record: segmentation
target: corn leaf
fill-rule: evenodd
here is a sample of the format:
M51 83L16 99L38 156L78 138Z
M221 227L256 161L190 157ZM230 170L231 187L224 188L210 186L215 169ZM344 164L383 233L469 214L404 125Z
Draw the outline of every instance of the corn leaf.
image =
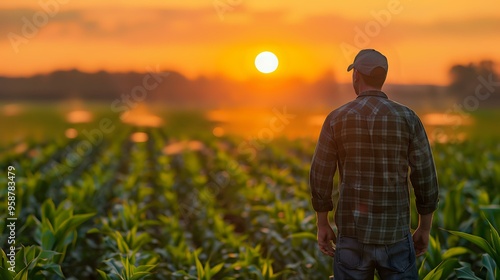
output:
M456 231L447 231L452 234L465 239L481 248L483 250L487 253L491 255L495 255L495 253L493 249L489 243L483 238L470 234L462 232Z
M65 220L60 226L60 227L56 229L55 236L56 240L61 240L70 232L76 229L79 225L83 223L95 215L95 213L90 213L88 214L83 214L75 215L70 218Z
M139 273L135 273L130 277L126 279L130 280L138 280L150 275L152 273L146 272L137 272Z
M47 229L43 229L42 232L41 241L41 245L42 249L46 250L50 250L54 249L55 239L55 237L52 231Z
M493 280L497 279L498 280L498 276L497 278L495 278L495 274L497 271L497 266L491 256L487 254L483 254L482 259L482 263L483 267L487 269L487 275L486 279L489 280Z
M111 279L104 271L97 269L97 271L99 275L101 278L101 279L105 280L109 280Z
M478 278L474 273L469 266L465 266L455 269L456 274L457 278L461 279L472 280L481 280L481 278Z
M64 279L65 279L64 275L61 269L61 266L57 264L53 263L49 264L46 264L42 266L43 269L47 271L55 273L55 274Z
M470 253L470 250L464 247L454 247L449 249L442 254L442 259L445 260L452 257L465 254Z
M199 279L204 279L205 273L203 266L200 261L198 257L198 254L195 250L195 261L196 267L198 278Z
M25 268L18 272L14 278L14 280L28 280L28 270L26 266Z
M490 227L492 243L493 251L496 253L492 255L492 256L497 264L498 265L500 265L500 236L498 232L494 226L488 221L488 223Z
M454 269L460 267L460 265L457 259L453 258L446 260L442 262L435 268L428 273L424 279L425 280L437 280L446 279L453 273Z
M54 219L56 209L54 203L51 199L47 199L42 205L42 223L44 218L50 220L48 221L53 221Z
M0 267L0 276L2 280L12 280L13 278L13 273L10 271L9 271L7 266L3 267Z
M216 265L210 269L210 273L212 276L218 273L223 268L224 264L225 263L218 263L220 264Z

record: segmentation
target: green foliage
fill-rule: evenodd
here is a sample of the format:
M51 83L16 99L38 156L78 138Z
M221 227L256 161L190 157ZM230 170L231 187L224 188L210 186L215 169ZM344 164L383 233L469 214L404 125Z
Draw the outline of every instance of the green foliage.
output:
M16 231L18 248L16 258L16 273L9 273L6 254L1 251L0 279L113 279L323 279L332 274L331 260L317 249L315 224L308 186L309 167L316 140L308 139L280 139L278 133L271 143L255 142L251 139L229 136L216 138L211 134L212 124L203 119L203 114L168 113L169 124L162 128L134 128L123 126L117 121L115 133L103 136L102 142L92 146L92 153L72 161L71 156L81 139L28 140L25 153L8 152L17 142L0 148L0 166L15 165L18 170L17 218L25 223ZM418 262L420 279L484 279L499 280L499 254L500 198L498 190L500 179L500 148L497 139L472 138L462 142L434 144L433 148L440 186L440 204L435 214L428 251ZM5 220L5 204L0 204L0 241L6 241ZM145 132L149 139L142 143L134 143L129 136L136 132ZM412 224L416 227L415 205L412 201ZM79 130L95 128L89 124L75 127ZM6 192L4 187L0 192L0 200L5 201ZM196 127L186 127L186 123L197 123ZM5 178L0 177L0 184L5 185Z
M498 280L500 279L500 273L497 268L500 264L500 237L498 232L494 226L487 220L490 228L490 241L478 236L462 232L454 231L448 231L452 234L460 237L472 243L477 246L486 253L483 257L482 265L488 270L488 278ZM461 268L460 271L461 275L468 275L468 277L475 277L474 272L468 268ZM477 279L475 278L467 278L470 279Z
M456 268L460 267L458 260L454 258L450 258L445 260L427 274L425 275L424 280L434 280L447 279L453 273Z
M34 217L33 220L37 226L35 238L43 250L55 251L61 254L56 257L58 264L62 263L66 254L67 249L69 245L76 242L77 234L77 227L88 220L95 215L94 213L73 215L73 209L70 203L62 203L56 208L52 200L48 199L42 204L41 213L41 221Z
M57 279L65 279L64 275L59 264L56 263L55 257L59 255L59 253L52 251L44 250L39 246L29 246L25 247L23 246L16 252L15 265L15 274L7 270L10 266L7 262L7 257L3 249L1 252L1 261L0 274L4 280L18 280L31 279L35 280L56 279L53 277L60 277Z
M110 260L105 261L106 265L111 268L111 272L107 274L107 273L101 270L97 270L101 279L106 280L137 280L144 279L151 275L151 271L156 265L145 265L135 266L131 261L129 257L120 257L120 261Z
M448 267L452 265L456 265L456 262L448 260L455 260L458 256L472 253L468 248L464 247L454 247L447 250L443 249L439 240L430 235L429 245L428 250L425 256L426 256L419 269L420 278L424 278L432 270L434 270L431 275L438 273L443 273L449 271Z
M196 267L198 279L203 280L209 280L213 278L222 268L224 264L225 263L222 263L218 264L213 267L210 267L210 265L208 261L203 266L197 255L195 252L195 257Z

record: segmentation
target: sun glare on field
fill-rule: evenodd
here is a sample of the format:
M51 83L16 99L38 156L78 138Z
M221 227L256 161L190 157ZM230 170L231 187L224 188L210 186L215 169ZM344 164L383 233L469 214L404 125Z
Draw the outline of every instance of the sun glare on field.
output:
M274 72L277 68L279 63L278 60L277 56L273 53L268 51L265 51L258 54L255 59L255 65L257 69L261 72L266 74L269 73Z

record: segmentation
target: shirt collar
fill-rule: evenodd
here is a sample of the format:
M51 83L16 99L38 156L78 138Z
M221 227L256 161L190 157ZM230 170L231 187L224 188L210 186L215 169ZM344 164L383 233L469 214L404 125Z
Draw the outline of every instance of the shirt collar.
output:
M360 93L357 98L368 96L372 96L381 97L387 99L388 99L387 95L383 92L378 90L369 90Z

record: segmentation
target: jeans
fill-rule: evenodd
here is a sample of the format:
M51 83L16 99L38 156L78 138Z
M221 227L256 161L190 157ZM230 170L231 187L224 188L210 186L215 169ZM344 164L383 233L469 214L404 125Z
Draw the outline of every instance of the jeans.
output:
M405 239L390 245L386 245L364 244L359 242L354 238L340 236L337 241L333 267L335 280L339 280L356 279L354 280L368 279L373 280L376 269L381 279L385 280L398 279L418 279L418 273L416 265L416 257L411 234L408 234Z

